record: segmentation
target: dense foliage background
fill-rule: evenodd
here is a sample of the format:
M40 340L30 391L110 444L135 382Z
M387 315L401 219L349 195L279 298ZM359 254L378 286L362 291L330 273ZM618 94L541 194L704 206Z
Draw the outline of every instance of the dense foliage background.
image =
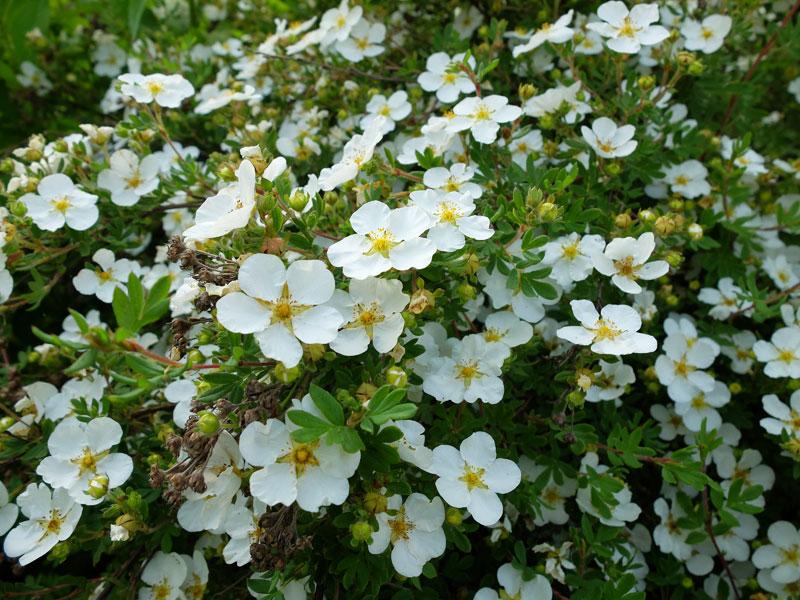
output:
M0 0L0 411L0 533L8 532L0 573L0 596L12 598L363 598L785 598L800 595L800 540L797 506L800 447L800 149L800 2L665 2L639 6L592 2L289 2L261 0Z

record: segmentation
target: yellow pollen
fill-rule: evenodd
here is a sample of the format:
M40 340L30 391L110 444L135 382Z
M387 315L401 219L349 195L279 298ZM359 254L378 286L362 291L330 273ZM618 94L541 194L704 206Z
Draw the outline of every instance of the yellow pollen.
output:
M548 505L552 506L556 504L561 498L557 488L551 486L542 491L542 498Z
M297 475L302 475L307 468L318 465L318 460L315 456L314 451L319 442L311 444L294 444L292 450L286 454L278 458L276 462L283 463L288 463L293 464Z
M674 367L676 374L685 377L695 369L686 363L685 357L682 359L675 363Z
M783 350L779 352L778 360L789 363L797 359L795 355L791 350Z
M71 462L79 467L79 474L82 475L87 472L96 473L98 455L93 454L91 450L88 447L83 449L83 454L78 458L72 459Z
M593 330L596 341L608 340L612 340L618 337L622 332L612 325L607 323L603 319L599 319L596 326Z
M705 27L701 29L703 38L707 39L711 38L714 35L713 31Z
M361 50L365 50L368 46L368 40L365 38L360 38L356 39L356 46Z
M691 400L691 404L692 408L699 410L707 407L708 406L705 400L705 397L701 394L696 396Z
M408 540L410 536L410 532L414 529L414 524L405 518L405 513L401 510L394 519L389 519L388 524L391 534L390 534L392 542L396 542L400 540Z
M469 491L476 489L488 489L488 486L484 483L483 478L485 471L483 468L474 468L467 466L465 466L463 475L458 479L465 483Z
M380 115L388 117L391 113L391 108L387 105L383 105L378 112Z
M598 148L602 151L606 153L610 153L613 152L614 148L611 144L604 142L598 141Z
M442 77L444 83L447 84L453 84L457 79L457 74L455 73L445 73Z
M637 31L637 29L633 24L630 19L630 17L625 17L622 27L619 29L618 34L619 36L628 37L634 37Z
M70 208L71 204L68 198L65 196L58 199L50 201L54 209L59 212L64 213Z
M440 221L448 223L455 226L457 219L461 217L461 211L454 205L450 203L444 202L437 208L437 211Z
M290 318L292 315L292 308L289 302L282 299L282 300L277 303L276 304L273 310L273 313L278 319L283 320Z
M564 257L570 260L574 260L579 254L579 242L574 242L574 243L562 246L562 253Z
M498 342L502 340L504 336L504 333L496 329L489 328L484 333L484 337L487 342Z
M485 106L481 105L473 115L474 120L489 120L491 117L491 113L489 109Z
M481 375L476 362L470 362L463 364L459 364L456 369L457 373L456 378L464 380L465 387L469 385L473 379Z
M58 509L52 509L49 518L40 520L40 522L44 527L46 533L55 535L59 533L64 522L64 518Z
M171 594L171 587L167 582L163 582L153 586L152 590L153 596L155 600L167 600Z
M369 233L367 236L371 241L371 248L368 254L373 254L377 253L387 257L389 252L397 244L394 240L394 237L391 232L383 228L380 228Z
M614 265L616 270L619 275L633 279L636 279L636 271L640 267L633 265L633 257L629 256L621 260L614 261Z
M689 181L687 177L683 175L680 175L675 178L675 184L680 185L686 185Z
M102 281L106 282L112 279L112 273L108 271L102 271L97 273L98 278Z
M131 177L125 180L127 187L131 188L135 188L142 184L142 180L138 169Z
M146 84L147 88L153 96L157 95L164 89L162 84L157 82L150 82Z
M344 15L340 15L336 20L336 24L337 28L343 28L346 24L346 19Z

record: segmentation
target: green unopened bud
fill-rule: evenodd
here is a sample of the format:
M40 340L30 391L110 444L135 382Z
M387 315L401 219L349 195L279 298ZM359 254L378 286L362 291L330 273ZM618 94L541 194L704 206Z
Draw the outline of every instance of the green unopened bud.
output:
M583 406L585 400L585 396L580 390L574 390L567 395L567 401L569 405L575 408L579 408Z
M355 396L362 405L366 404L370 400L377 390L378 388L374 385L368 382L364 382L356 389Z
M456 508L451 507L446 510L446 517L447 523L453 526L457 527L461 525L463 521L463 516L462 511Z
M24 159L31 162L36 161L42 158L42 153L40 149L34 148L28 148L24 154Z
M686 51L682 51L677 54L677 59L678 63L684 66L688 66L696 60L695 55L691 52Z
M67 558L70 552L70 545L68 541L63 541L56 544L49 553L48 556L49 559L58 562L62 561Z
M689 64L688 73L692 76L698 76L702 74L705 69L705 65L699 60L695 60Z
M209 436L216 434L220 429L221 426L218 418L212 411L202 411L199 415L196 427L197 430L204 435Z
M639 219L644 222L651 222L656 219L656 215L650 210L646 209L639 212L638 215Z
M326 204L331 205L336 204L339 198L338 194L333 191L327 191L323 196L323 200Z
M401 388L406 386L408 381L408 375L403 369L397 366L391 366L386 373L386 379L389 384L396 387Z
M539 205L537 209L537 213L540 220L544 222L554 221L558 216L558 208L553 202L546 201Z
M326 350L324 344L307 344L306 347L306 352L311 361L316 362L320 360L324 357Z
M366 542L371 538L373 531L371 525L365 521L359 521L351 525L350 529L353 539L359 542Z
M26 215L27 211L27 206L23 202L19 201L12 201L9 205L9 209L12 214L17 217L22 217Z
M699 240L703 237L704 233L702 226L696 223L694 223L688 226L687 231L689 235L692 240Z
M474 275L479 270L480 266L480 258L474 251L464 255L465 266L464 269L466 274L470 275Z
M518 89L519 97L523 102L531 98L536 95L537 91L536 87L531 84L521 84Z
M377 492L369 492L365 494L363 505L365 510L371 514L375 514L387 511L388 502L385 496Z
M665 299L668 306L672 308L677 307L680 301L677 295L673 294L669 294Z
M188 365L192 365L202 363L205 359L204 355L198 349L193 349L188 353L187 358Z
M556 119L552 114L548 113L541 116L538 121L538 124L541 129L553 129L556 125Z
M5 158L0 161L0 173L7 174L13 172L14 168L14 164L12 158Z
M671 234L675 231L676 227L674 219L670 217L665 215L657 218L654 225L655 232L662 237L667 236Z
M629 213L621 213L616 216L614 222L615 222L615 226L621 229L625 229L629 227L632 223L633 219Z
M297 190L289 197L289 205L292 209L297 211L301 211L305 208L309 201L309 198L307 194L301 190Z
M86 492L90 496L95 499L100 499L104 497L108 491L109 479L106 475L98 474L90 480Z
M676 250L671 250L666 254L665 259L672 268L678 268L682 264L683 260L683 256L681 252Z
M736 382L731 382L728 386L730 392L735 395L736 394L741 393L742 389L742 387L740 383Z
M622 168L620 164L616 162L610 162L605 165L605 169L604 169L606 173L612 176L618 176L622 172Z
M477 295L477 291L474 286L467 283L461 283L456 289L459 298L465 301L475 299Z
M287 368L283 363L278 363L275 367L273 371L275 378L282 383L291 383L299 377L300 373L300 369L297 365L291 368Z
M15 421L14 417L8 416L0 418L0 433L7 431L10 427L14 425Z
M689 589L693 588L694 584L693 580L689 577L685 577L681 580L681 584L683 588Z
M799 389L800 389L800 379L796 378L789 380L789 381L787 385L788 390L791 391L795 391Z
M648 75L638 77L637 84L640 89L644 91L648 91L652 89L655 85L655 77Z

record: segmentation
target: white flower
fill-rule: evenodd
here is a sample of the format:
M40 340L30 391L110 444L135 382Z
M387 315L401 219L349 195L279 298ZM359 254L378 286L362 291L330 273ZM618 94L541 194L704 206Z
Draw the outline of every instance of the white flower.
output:
M762 455L757 449L744 449L738 459L730 447L724 445L719 448L714 457L717 467L717 474L725 480L721 482L722 490L727 494L732 484L736 481L741 481L743 485L743 490L757 485L761 487L763 492L769 491L775 483L775 474L772 468L762 462ZM749 502L755 506L763 507L765 503L763 494Z
M423 390L441 402L450 401L457 403L465 402L472 403L479 399L489 404L496 404L502 399L504 390L503 382L500 377L502 364L508 352L500 353L490 347L480 335L470 335L460 341L456 341L452 350L452 356L444 356L434 359L431 373L424 378Z
M322 169L319 175L319 186L324 191L329 191L351 180L355 179L363 165L367 163L372 157L376 146L381 140L383 136L382 132L385 118L381 115L377 115L369 124L364 133L353 136L345 145L339 162L328 168Z
M513 461L496 457L495 441L488 433L478 431L463 440L458 450L450 445L441 445L433 449L433 460L429 470L438 477L436 487L444 501L457 508L466 508L477 522L486 526L490 526L499 520L503 513L503 506L497 494L510 493L520 484L521 471Z
M429 471L430 466L433 458L431 450L425 446L424 427L418 422L411 420L401 420L399 421L390 421L386 423L385 427L392 426L397 427L403 433L403 437L399 440L391 444L396 448L401 459L425 471Z
M366 107L367 115L362 118L360 122L361 129L367 130L378 118L380 122L379 127L381 133L385 135L395 129L395 123L403 119L409 115L411 111L411 105L408 101L408 95L406 91L400 90L392 94L388 99L381 94L377 94L371 97Z
M638 4L629 11L623 2L617 1L610 1L601 5L597 10L597 14L603 22L591 22L587 24L587 28L598 33L609 39L606 44L612 51L628 54L638 53L642 45L647 46L657 45L669 36L669 32L662 26L654 25L660 18L658 4Z
M572 300L570 303L574 316L581 322L581 326L565 326L557 330L558 337L579 345L591 345L591 350L599 354L621 355L635 353L647 353L655 351L657 344L656 339L649 335L637 333L641 326L641 318L633 308L625 305L606 305L599 314L592 303L587 300Z
M193 95L195 91L191 83L179 74L168 75L158 74L144 75L136 73L125 73L118 78L122 83L120 90L123 95L131 97L137 102L146 104L155 101L158 105L168 108L177 108L183 100Z
M710 391L696 390L689 402L676 402L675 411L681 417L686 428L692 432L700 432L704 420L708 431L718 429L722 422L721 417L716 409L727 404L730 400L731 394L727 386L717 380Z
M664 498L658 498L654 504L654 511L661 521L653 530L653 538L661 552L671 554L679 560L685 561L692 557L692 546L686 542L688 536L691 531L680 527L678 522L687 517L679 502L673 499L670 506Z
M92 53L92 59L94 63L94 72L101 76L116 77L125 65L127 61L127 56L124 50L110 40L98 45Z
M474 139L483 144L490 144L495 142L501 123L512 122L521 116L522 112L520 107L509 104L506 97L499 95L491 95L484 97L472 97L463 99L453 107L454 117L448 126L449 130L456 132L469 129Z
M37 187L38 194L28 193L24 195L19 199L27 208L27 214L39 228L48 231L56 231L65 225L77 231L83 231L88 229L97 222L99 214L96 204L97 196L85 192L75 185L70 178L63 174L58 173L43 177Z
M753 178L768 171L765 165L765 158L761 155L748 147L743 153L739 153L733 162L736 167L745 169L745 175L751 178ZM723 158L729 160L733 157L734 144L734 140L726 136L722 136L721 141L720 153Z
M415 577L420 575L425 564L431 559L442 555L446 547L446 539L442 527L445 516L444 506L440 498L436 497L431 500L419 493L412 493L403 503L399 494L388 498L388 512L377 513L378 530L372 534L372 541L367 548L371 554L381 554L392 544L391 560L396 572L406 577Z
M482 335L490 351L496 351L507 355L511 353L505 350L528 343L533 335L533 327L527 322L520 319L513 313L509 311L500 311L488 315L484 321L485 329Z
M208 567L202 551L196 549L191 556L182 553L180 556L186 565L187 569L187 573L181 588L185 596L186 600L200 600L204 597L209 575Z
M459 163L452 164L449 168L443 167L436 167L426 170L423 176L423 184L429 188L440 191L444 193L457 192L468 197L473 200L477 199L482 196L483 191L480 185L471 181L475 174L474 168L464 163Z
M230 331L241 333L254 333L259 346L266 357L280 361L290 368L298 364L302 356L301 342L309 344L322 344L332 342L343 319L335 308L328 306L319 306L331 299L334 289L334 278L321 260L297 260L286 268L280 259L273 255L255 254L246 259L240 268L238 276L238 285L242 291L226 294L217 302L217 318L221 325Z
M592 108L588 101L592 98L584 88L579 80L568 86L559 85L529 99L524 103L523 108L524 113L537 118L546 115L559 116L565 123L573 124L582 120L585 115L592 112Z
M15 503L9 502L9 496L8 491L4 483L0 481L0 536L5 535L8 530L14 525L17 519L19 511L19 507Z
M483 15L479 9L473 5L456 7L454 11L454 16L453 27L458 33L462 40L468 39L480 25L483 21Z
M198 492L191 489L184 490L183 495L184 500L179 509L176 518L180 527L187 531L196 532L207 530L219 533L223 527L231 508L231 502L241 486L241 480L232 468L225 468L217 475L206 469L204 475L206 486L204 492ZM233 465L241 468L241 465Z
M765 258L762 267L778 288L782 290L787 290L794 287L800 283L800 271L796 263L790 262L785 254L778 254L777 256Z
M45 96L48 92L52 90L52 84L44 72L34 64L28 61L23 61L20 65L20 72L17 76L17 81L23 86L27 88L32 88L38 96Z
M393 209L379 201L369 201L351 215L350 221L355 233L335 243L328 248L328 258L332 265L343 268L345 276L358 279L374 276L393 268L398 270L421 269L429 265L436 250L434 242L420 237L430 226L430 220L425 212L415 206Z
M125 287L130 273L138 275L142 269L137 263L128 259L115 260L114 253L108 249L98 249L91 258L99 266L101 270L81 269L73 279L73 283L78 292L85 295L94 295L103 302L112 303L114 289L118 287Z
M750 372L754 359L753 346L757 340L754 334L750 331L742 331L735 334L731 337L731 345L726 345L721 347L721 352L731 360L731 370L736 373L743 374Z
M204 240L220 237L245 226L250 222L255 205L255 192L256 178L254 166L249 160L243 160L235 172L238 182L223 188L220 192L204 201L195 214L195 224L190 227L183 232L183 237L188 240Z
M607 506L611 513L610 517L599 514L592 501L592 486L588 485L578 489L576 501L582 511L596 517L605 525L612 527L622 527L627 522L635 521L641 513L641 508L632 501L632 494L627 484L607 474L608 467L599 463L599 459L596 453L588 452L581 461L580 473L585 475L591 471L602 477L614 479L623 486L620 490L612 493L614 504Z
M563 584L565 583L565 574L564 569L573 570L577 567L569 559L569 553L573 543L568 541L561 544L559 548L547 543L538 544L531 549L536 553L546 553L545 570L546 574Z
M550 584L544 576L537 574L531 579L527 580L523 579L523 573L517 569L510 563L506 563L498 568L497 575L498 582L503 589L500 594L489 588L481 588L475 595L473 600L498 600L502 599L531 600L552 600L552 589Z
M348 38L342 41L336 43L336 49L343 57L352 62L359 62L364 58L369 58L377 56L384 52L383 42L386 34L386 26L382 23L371 23L365 19L360 19L351 30Z
M128 149L122 149L115 152L109 160L109 168L99 173L97 180L98 187L110 191L112 202L117 205L126 207L135 205L139 199L155 190L159 184L160 160L156 154L147 155L140 161L138 156Z
M512 54L515 58L523 54L534 50L546 42L554 44L560 44L572 40L575 31L569 27L572 21L574 11L570 10L553 23L545 23L538 28L528 40L524 43L515 47Z
M774 394L766 395L762 397L762 403L764 410L771 417L761 419L759 423L768 433L775 435L780 435L784 432L793 437L800 437L800 390L796 390L790 397L790 404L789 406L779 401L778 397Z
M759 340L752 347L758 361L767 363L763 371L768 377L775 378L787 377L800 378L800 327L786 327L778 329L773 335L770 342Z
M343 320L343 325L337 336L331 343L331 348L338 353L347 356L354 356L365 352L371 342L379 353L387 353L393 349L405 326L401 312L408 304L410 297L403 292L403 284L398 280L387 280L370 277L362 280L350 280L349 293L336 289L329 304L338 310Z
M557 304L560 296L560 289L556 285L557 296L551 300L538 296L526 296L520 287L513 289L508 288L508 278L500 270L496 269L490 274L482 268L478 273L478 279L484 286L484 292L490 296L493 309L500 309L510 305L515 315L531 323L536 323L542 320L545 315L546 306ZM527 270L534 270L537 266L533 266ZM547 280L552 286L553 280Z
M233 507L228 514L225 524L225 531L230 538L223 550L223 557L227 564L235 564L241 567L251 562L250 545L257 542L261 532L258 524L261 516L266 510L266 505L256 498L252 497L253 509L247 507L245 497L239 494Z
M667 386L667 393L672 400L678 403L689 403L696 397L699 392L711 392L716 384L714 378L703 370L710 367L718 354L718 346L707 344L703 341L691 343L682 335L669 335L663 345L664 354L660 355L655 362L655 370L660 383Z
M702 288L698 295L698 300L704 303L712 305L712 307L709 311L709 316L719 320L725 320L735 313L742 312L745 314L752 313L752 306L747 310L742 311L745 302L739 298L744 294L742 289L734 284L732 278L728 277L722 277L718 283L718 288Z
M638 294L642 292L642 288L636 280L652 280L667 274L670 265L665 261L659 261L647 262L655 248L655 240L652 232L645 232L637 238L629 237L613 239L606 247L603 253L597 253L593 255L594 268L603 275L612 276L612 281L618 288L627 293Z
M540 154L544 147L544 140L539 130L532 130L522 136L514 138L507 143L511 156L513 162L523 169L527 169L527 162L529 157L533 157L533 164L538 167L546 162L546 158Z
M322 439L306 443L295 442L289 434L297 427L291 423L286 424L276 419L269 419L266 423L254 422L247 426L240 436L239 442L242 454L251 465L264 468L255 470L250 479L250 490L254 496L269 506L280 504L288 506L296 501L301 510L317 513L321 507L343 504L349 493L348 479L353 475L360 461L360 452L348 453L339 444L330 444ZM301 404L295 402L295 406L324 420L323 416L307 395Z
M184 595L180 588L185 580L188 571L186 562L175 552L165 553L158 550L148 562L141 575L141 579L146 585L139 589L138 600L184 600Z
M129 478L133 470L133 461L127 454L110 452L111 448L120 442L122 435L122 429L116 421L107 417L98 417L85 424L74 418L66 419L57 425L48 439L47 444L50 455L41 461L36 470L43 480L54 488L65 488L76 502L85 505L99 504L104 499L104 494L96 494L97 489L109 490L120 486ZM96 489L97 482L102 480L103 485Z
M197 393L197 389L193 380L189 379L179 379L169 383L163 390L164 397L169 402L175 404L173 411L173 420L178 427L185 428L186 423L191 413L191 403Z
M589 402L596 402L614 400L623 395L626 386L635 382L636 380L633 368L620 361L610 363L602 360L599 361L600 370L593 373L590 378L590 385L585 390L586 395L585 399Z
M800 76L791 81L787 87L787 91L794 96L796 102L800 103Z
M458 68L459 64L463 62L465 54L461 53L451 57L446 52L438 52L429 56L426 62L426 70L418 76L418 82L424 91L435 92L437 97L441 102L449 103L455 102L461 94L475 93L475 86L466 73ZM474 69L476 65L474 57L470 56L467 64L470 69Z
M732 20L730 16L717 14L705 17L702 22L691 19L683 20L680 31L685 39L684 45L687 51L701 51L706 54L714 53L722 47L725 38L731 30Z
M537 464L526 456L521 456L519 465L521 469L523 478L527 481L541 483L538 495L539 504L534 519L534 525L542 526L548 523L559 525L565 524L569 519L565 504L567 499L575 495L577 490L577 481L568 477L562 473L553 470L546 466ZM547 470L549 475L545 480L541 479Z
M468 195L457 192L443 193L437 190L428 189L411 192L410 197L413 204L423 210L429 216L431 225L426 238L431 240L439 251L450 252L463 248L466 242L466 238L484 240L492 236L494 232L487 217L479 215L472 215L476 207L472 200Z
M541 264L552 267L551 276L561 285L566 287L572 283L585 280L593 271L593 259L595 255L602 253L606 243L600 235L586 235L582 237L576 233L571 233L547 243L544 247L544 256Z
M14 558L19 557L19 564L24 566L46 554L59 542L68 539L73 532L82 513L82 507L71 499L67 491L63 489L50 490L45 484L30 483L24 492L17 497L16 502L23 515L29 519L19 524L6 535L3 550L8 557Z
M238 85L234 88L220 88L215 82L204 85L197 97L202 101L195 107L194 112L203 115L208 114L233 102L244 102L260 98L260 94L256 92L255 88L251 85Z
M363 8L360 6L349 7L348 0L342 0L338 7L327 10L321 17L319 28L323 35L321 42L324 46L336 42L342 42L347 39L355 25L358 23L362 16Z
M696 160L689 160L682 163L668 167L665 171L664 181L670 186L672 191L681 195L686 198L692 199L710 194L712 188L707 181L708 171L704 165Z
M669 441L673 440L679 435L686 435L689 431L684 427L682 419L674 410L674 405L668 408L660 404L653 404L650 409L650 414L659 424L660 429L659 436L662 440Z
M632 125L624 125L619 127L610 119L606 117L601 117L593 121L591 129L585 126L581 127L582 136L592 149L600 156L604 158L615 158L628 156L636 149L638 142L632 139L636 128Z
M130 533L128 529L121 525L111 524L109 530L109 539L113 542L122 542L130 540Z
M786 521L778 521L770 525L767 533L770 543L757 548L753 554L752 561L757 568L768 571L771 578L776 582L785 584L800 580L800 534L794 525Z

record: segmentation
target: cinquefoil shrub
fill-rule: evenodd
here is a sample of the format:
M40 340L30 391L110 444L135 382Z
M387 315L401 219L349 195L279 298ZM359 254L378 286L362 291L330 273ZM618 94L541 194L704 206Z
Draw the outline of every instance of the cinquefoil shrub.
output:
M800 538L797 508L800 449L800 127L800 2L523 2L332 2L133 0L118 3L37 1L3 3L3 143L0 226L0 386L0 534L4 535L1 594L4 598L271 598L490 599L791 598L800 594Z

